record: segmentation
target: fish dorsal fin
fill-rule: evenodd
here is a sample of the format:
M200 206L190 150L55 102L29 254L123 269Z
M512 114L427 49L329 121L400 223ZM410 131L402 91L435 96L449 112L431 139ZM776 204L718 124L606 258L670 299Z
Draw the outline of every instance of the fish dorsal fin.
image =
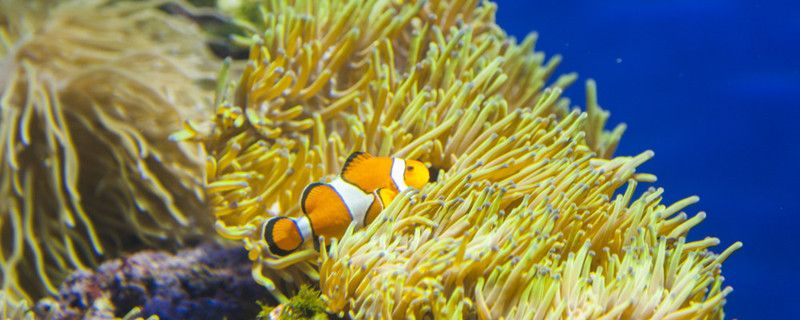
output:
M366 193L371 193L379 188L391 185L391 171L393 159L389 157L375 156L362 152L357 152L348 157L339 176L347 182L356 186Z
M304 190L302 194L301 201L301 208L303 213L307 213L311 212L315 208L319 198L325 191L323 188L329 188L325 183L315 182L308 185Z
M341 171L341 176L345 176L348 171L355 169L357 170L360 164L369 159L373 156L368 153L360 151L356 151L351 154L346 160L343 165Z

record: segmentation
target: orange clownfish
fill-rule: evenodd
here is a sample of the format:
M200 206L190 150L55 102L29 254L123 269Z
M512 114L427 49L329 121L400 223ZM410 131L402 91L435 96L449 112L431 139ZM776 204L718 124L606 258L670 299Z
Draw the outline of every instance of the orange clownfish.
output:
M327 239L341 237L350 224L354 221L359 227L369 224L394 198L397 194L409 188L421 189L432 176L427 168L421 161L387 157L376 157L363 152L355 152L348 157L338 177L329 183L314 182L306 187L301 198L301 206L304 216L299 218L275 217L268 220L263 224L262 235L272 253L281 256L286 255L297 249L305 242L323 236Z

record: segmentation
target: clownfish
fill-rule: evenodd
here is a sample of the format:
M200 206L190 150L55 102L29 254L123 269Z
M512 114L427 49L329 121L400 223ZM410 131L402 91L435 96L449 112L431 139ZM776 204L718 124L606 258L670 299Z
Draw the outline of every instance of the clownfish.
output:
M294 218L280 216L269 219L263 225L261 236L266 242L271 253L282 257L294 251L307 241L323 236L327 239L340 238L351 223L355 222L360 227L367 225L393 200L396 195L410 188L421 189L432 176L426 166L420 161L388 157L378 157L362 152L354 152L346 160L338 177L329 183L314 182L310 184L303 190L300 203L304 217Z

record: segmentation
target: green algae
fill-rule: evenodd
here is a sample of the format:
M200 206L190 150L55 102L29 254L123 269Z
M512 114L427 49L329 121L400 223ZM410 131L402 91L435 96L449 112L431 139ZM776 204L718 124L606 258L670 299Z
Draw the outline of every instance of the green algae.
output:
M271 306L258 302L262 309L257 318L258 320L265 319L271 319L269 315L279 308L278 319L298 319L317 320L328 319L326 312L325 303L321 300L319 291L305 284L296 295L291 298L287 303L277 307Z

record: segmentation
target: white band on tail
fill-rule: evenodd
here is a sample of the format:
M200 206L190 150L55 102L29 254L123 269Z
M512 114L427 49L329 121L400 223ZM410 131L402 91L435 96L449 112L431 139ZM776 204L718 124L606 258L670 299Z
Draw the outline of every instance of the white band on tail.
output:
M305 216L302 217L293 219L294 222L298 228L299 231L302 238L303 242L310 240L313 234L309 219Z

